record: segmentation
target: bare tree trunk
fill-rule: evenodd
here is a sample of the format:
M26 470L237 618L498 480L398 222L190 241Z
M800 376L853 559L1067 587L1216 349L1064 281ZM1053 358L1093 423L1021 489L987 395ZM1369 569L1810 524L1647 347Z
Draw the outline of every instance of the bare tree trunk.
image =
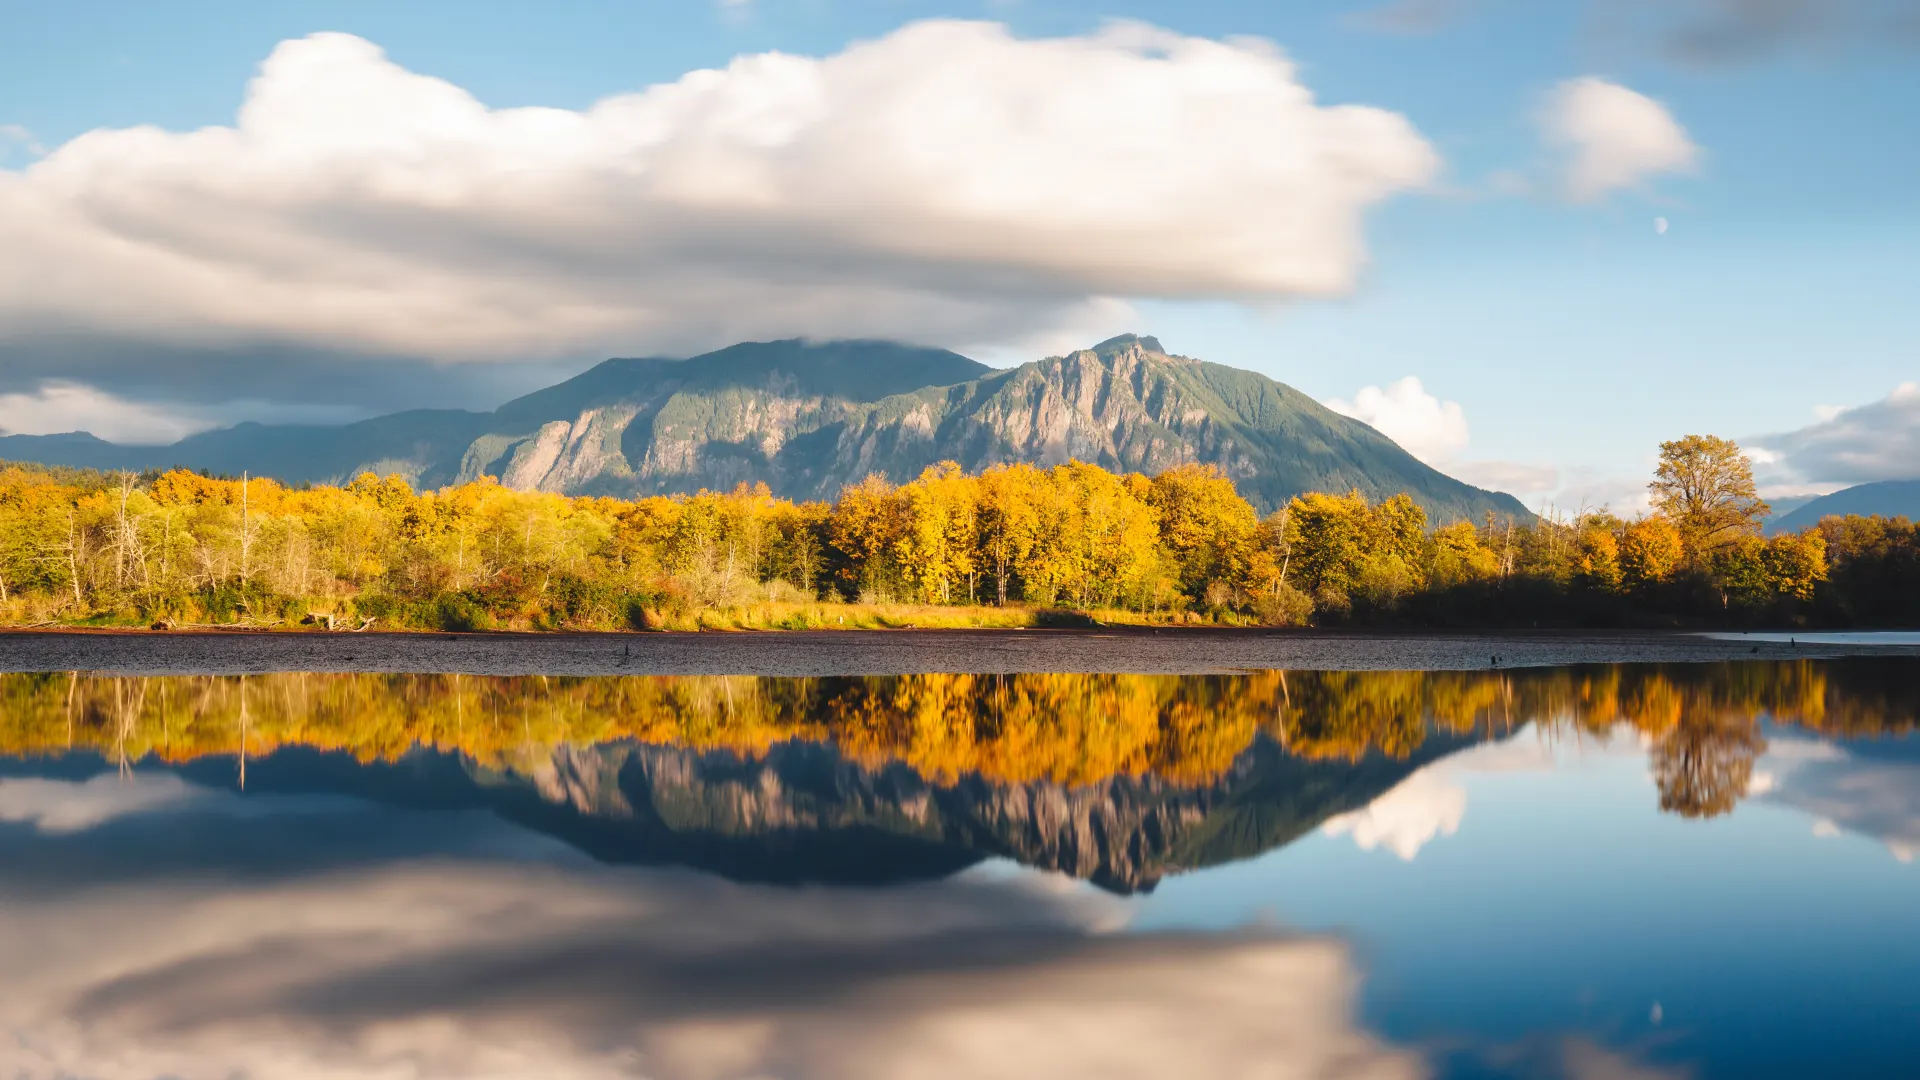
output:
M242 586L241 607L246 609L247 603L244 591L249 582L250 572L250 551L252 540L248 495L249 481L248 474L243 470L242 491L242 517L240 539L240 578Z
M127 513L127 504L133 485L133 475L123 472L120 477L116 527L116 588L124 591L127 570L129 542L129 527Z
M239 679L239 771L238 780L240 789L244 792L246 784L247 746L249 722L247 692L247 677L243 674Z
M72 587L73 598L76 608L83 605L80 574L78 569L79 535L76 512L70 508L69 513L69 534L67 548L68 563Z

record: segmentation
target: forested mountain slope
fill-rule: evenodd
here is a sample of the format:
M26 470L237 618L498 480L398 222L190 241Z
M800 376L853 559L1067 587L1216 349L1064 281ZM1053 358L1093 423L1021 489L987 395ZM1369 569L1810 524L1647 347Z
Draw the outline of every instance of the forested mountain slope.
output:
M1772 533L1795 532L1815 526L1823 517L1852 515L1891 517L1904 517L1910 520L1920 520L1920 480L1897 480L1861 484L1810 500L1769 521L1767 527Z

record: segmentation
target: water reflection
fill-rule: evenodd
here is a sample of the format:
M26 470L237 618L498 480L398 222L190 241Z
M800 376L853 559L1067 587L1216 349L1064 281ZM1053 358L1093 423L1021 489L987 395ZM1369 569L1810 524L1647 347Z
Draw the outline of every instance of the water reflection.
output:
M746 677L498 677L364 674L120 677L69 673L0 676L0 755L35 760L99 756L125 774L151 761L202 782L273 791L346 791L407 805L490 808L611 861L692 864L753 881L877 881L936 877L994 855L1087 878L1118 892L1150 887L1169 872L1237 860L1286 843L1322 824L1410 856L1428 837L1456 829L1465 806L1445 788L1424 791L1421 767L1472 744L1503 739L1527 723L1548 739L1604 737L1629 728L1646 744L1661 809L1695 819L1725 814L1752 790L1769 724L1858 737L1910 731L1920 698L1904 661L1801 662L1487 672L1264 672L1225 676L1012 675L794 679Z
M1421 1075L1417 1057L1361 1030L1351 1013L1358 977L1348 948L1333 940L1271 934L1112 934L1118 914L1099 893L1038 887L1031 879L969 876L886 891L745 886L702 875L487 860L372 858L359 867L289 864L242 880L202 873L141 873L39 896L12 886L29 871L12 862L0 894L0 941L9 977L0 983L0 1029L9 1076L125 1078L511 1077L792 1078L1236 1075L1248 1062L1284 1060L1303 1075L1404 1078ZM169 834L191 850L244 833L299 853L332 826L292 811L244 820L175 816ZM90 858L103 864L144 838L139 831L107 825L42 841L37 861Z
M1265 672L1207 677L572 678L291 674L240 677L0 675L0 1061L19 1077L635 1077L740 1080L750 1077L1899 1075L1901 1030L1920 1011L1911 855L1920 844L1920 741L1909 740L1920 695L1910 662L1862 661L1432 673Z

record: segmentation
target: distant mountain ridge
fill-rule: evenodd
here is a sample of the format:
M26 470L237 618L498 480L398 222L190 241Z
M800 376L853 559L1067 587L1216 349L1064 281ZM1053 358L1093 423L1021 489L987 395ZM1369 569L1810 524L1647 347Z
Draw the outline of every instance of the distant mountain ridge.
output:
M970 472L1017 460L1045 465L1079 459L1117 470L1155 472L1190 461L1217 465L1264 512L1307 490L1359 490L1376 500L1405 490L1439 520L1530 514L1511 496L1475 488L1431 469L1369 426L1330 411L1305 394L1256 373L1168 354L1154 338L1124 335L1083 350L998 371L952 352L876 341L744 343L689 359L615 359L487 413L441 410L403 412L337 427L249 424L198 434L166 447L121 447L84 434L0 437L0 458L109 469L186 467L236 475L243 470L293 483L342 482L363 471L398 472L424 488L493 476L512 488L626 496L712 489L762 481L784 498L829 498L873 471L902 483L937 461L955 460Z
M1920 479L1874 482L1858 485L1807 501L1766 523L1768 532L1797 532L1817 525L1822 518L1832 515L1851 515L1897 517L1920 520Z

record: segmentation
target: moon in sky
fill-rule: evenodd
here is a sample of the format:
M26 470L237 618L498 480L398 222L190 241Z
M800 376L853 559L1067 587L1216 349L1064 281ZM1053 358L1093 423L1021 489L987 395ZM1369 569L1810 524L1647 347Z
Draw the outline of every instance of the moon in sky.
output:
M1654 229L1657 235L1664 235L1668 231L1669 225L1668 219L1664 217L1657 217L1654 221Z

